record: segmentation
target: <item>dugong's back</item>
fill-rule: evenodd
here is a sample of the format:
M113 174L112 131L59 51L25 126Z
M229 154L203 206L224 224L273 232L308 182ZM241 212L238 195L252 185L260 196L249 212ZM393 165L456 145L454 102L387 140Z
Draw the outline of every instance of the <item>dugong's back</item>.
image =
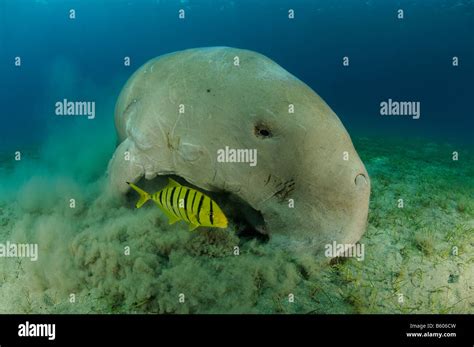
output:
M116 127L121 141L125 138L126 124L129 117L138 112L127 112L138 101L147 103L140 109L163 107L164 103L176 109L176 105L192 105L188 111L193 112L198 118L207 113L215 106L220 109L235 110L231 113L227 112L220 114L221 118L237 114L239 118L254 114L261 108L269 108L275 100L275 95L280 95L281 106L288 109L288 100L295 96L318 102L323 106L328 106L310 88L275 62L261 54L252 51L227 47L208 47L191 49L163 55L150 60L138 69L127 82L122 90L116 105L115 116ZM196 108L201 105L202 112L198 114ZM143 100L144 95L148 96L148 100ZM177 111L175 110L170 116L174 116Z

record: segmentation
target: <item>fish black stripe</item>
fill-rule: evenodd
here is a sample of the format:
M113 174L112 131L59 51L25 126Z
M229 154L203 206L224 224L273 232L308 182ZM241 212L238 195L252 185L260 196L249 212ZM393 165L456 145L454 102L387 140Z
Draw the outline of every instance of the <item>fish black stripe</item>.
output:
M184 201L183 206L180 210L184 220L189 222L189 218L187 208L187 204L186 200L188 195L189 188L185 187L183 187L180 194L180 201Z
M204 199L202 208L204 221L203 219L204 224L210 224L210 211L211 199L207 196L205 196Z
M166 206L166 210L173 215L176 216L172 208L171 202L170 201L171 193L173 192L174 188L172 189L167 189L166 200L165 198Z
M167 203L169 190L167 189L165 189L163 200L164 202L163 206L166 210L167 208Z
M190 222L189 215L188 217L187 201L190 191L190 189L185 187L186 191L184 198L184 208L186 220Z
M174 208L174 204L173 200L174 196L174 193L176 189L176 187L173 187L171 190L169 202L169 207L170 211L174 213L176 215Z
M175 190L173 200L171 201L172 207L172 211L177 217L181 219L180 211L179 206L179 194L180 194L178 190L182 189L178 185ZM175 201L176 199L176 203Z
M174 201L175 195L176 192L178 187L173 187L172 189L170 201L170 207L172 211L175 215L179 216L179 213L176 212L176 206Z
M181 192L183 187L181 186L180 186L178 191L177 194L176 204L174 205L177 210L177 213L180 218L184 219L182 214L182 210L180 206L180 198Z
M198 204L197 214L197 218L200 225L201 224L200 217L200 213L202 206L204 198L204 196L202 193Z
M164 204L163 202L163 206L166 210L168 209L167 206L168 192L170 191L167 189L165 189L164 194L163 200Z
M211 198L210 200L210 215L209 213L210 219L210 224L213 225L214 225L213 209L213 202Z
M163 207L163 203L162 198L163 193L162 189L159 193L158 199L161 206Z
M194 210L193 208L195 199L198 192L194 190L191 192L193 192L193 196L192 201L190 207L191 215L194 216Z

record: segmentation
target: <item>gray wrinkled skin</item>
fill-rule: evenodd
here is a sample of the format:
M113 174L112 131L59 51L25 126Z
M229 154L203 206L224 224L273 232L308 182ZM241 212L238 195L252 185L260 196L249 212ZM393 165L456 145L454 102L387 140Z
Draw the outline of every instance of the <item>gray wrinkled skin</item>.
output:
M126 181L137 182L142 176L149 180L159 175L174 174L205 190L232 192L262 214L271 241L291 250L323 254L325 244L334 242L352 244L359 240L366 228L370 189L369 177L344 127L337 116L321 98L306 85L270 59L252 51L223 47L184 50L152 59L136 71L123 88L116 106L115 120L120 143L109 165L109 182L112 189L125 194L128 188ZM226 147L241 149L257 149L259 163L253 167L246 163L217 163L217 151ZM259 136L259 129L269 130L269 136ZM185 105L184 114L179 113L180 104ZM294 113L289 113L289 104L294 105ZM235 57L239 57L239 66L235 66ZM131 160L124 160L128 152ZM345 151L349 159L344 161Z

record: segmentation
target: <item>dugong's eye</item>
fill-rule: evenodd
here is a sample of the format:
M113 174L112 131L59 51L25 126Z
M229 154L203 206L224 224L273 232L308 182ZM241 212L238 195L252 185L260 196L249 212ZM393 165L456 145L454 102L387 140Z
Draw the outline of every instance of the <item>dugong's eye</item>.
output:
M254 132L257 137L264 138L268 138L272 136L272 133L268 126L267 126L263 124L256 124L254 128Z

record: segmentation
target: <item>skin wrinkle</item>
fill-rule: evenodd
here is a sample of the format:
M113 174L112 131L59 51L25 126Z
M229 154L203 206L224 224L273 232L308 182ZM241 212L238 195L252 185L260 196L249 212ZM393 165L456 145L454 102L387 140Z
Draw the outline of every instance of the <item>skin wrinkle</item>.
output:
M260 199L261 200L257 202L257 206L260 206L264 204L268 201L276 196L275 194L281 189L280 186L280 184L274 186L274 189L269 191L268 196L265 196ZM282 182L283 180L275 175L276 174L272 174L273 177L275 177L275 181L278 182Z

